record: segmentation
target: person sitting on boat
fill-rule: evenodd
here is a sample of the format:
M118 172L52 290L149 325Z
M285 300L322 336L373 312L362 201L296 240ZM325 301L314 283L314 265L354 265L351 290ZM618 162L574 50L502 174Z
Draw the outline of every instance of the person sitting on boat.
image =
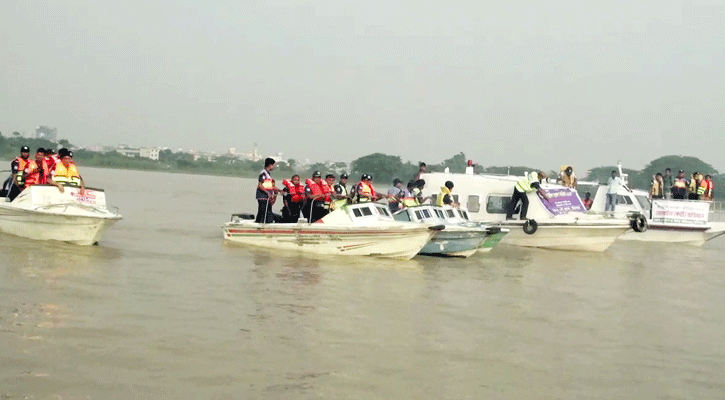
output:
M52 171L57 163L61 160L60 159L58 155L53 149L49 148L45 151L46 158L45 159L49 171Z
M517 204L521 200L520 219L522 220L526 219L529 202L527 193L536 191L541 197L549 201L548 197L540 184L541 180L546 179L546 173L533 171L526 176L518 181L515 186L511 199L508 205L506 219L509 220L513 219L513 215Z
M702 180L698 189L698 193L700 197L700 200L707 201L713 201L713 187L714 187L711 175L706 175L703 180Z
M455 207L459 207L459 204L455 202L451 193L452 189L453 189L454 185L452 181L446 181L444 185L440 188L441 190L437 197L436 201L436 205L440 207L440 206L447 205Z
M694 172L692 175L687 187L688 197L689 200L699 200L698 190L700 183L702 179L701 175L697 172Z
M283 180L283 201L284 205L282 209L282 222L293 223L297 222L300 216L300 212L305 198L305 187L300 182L300 175L294 175L288 180Z
M303 213L309 222L315 222L325 216L329 211L329 192L324 191L326 187L330 190L326 183L323 182L319 171L314 171L311 179L306 180L305 194L307 201Z
M373 179L371 175L367 174L363 174L361 177L361 181L357 184L356 191L357 203L374 202L381 198L382 196L376 192L372 184Z
M559 180L561 185L567 187L572 188L576 188L577 184L577 180L576 176L573 172L573 166L568 166L562 171L561 171Z
M649 192L651 199L664 199L664 184L663 177L661 173L657 173L653 178L651 185L650 192Z
M351 202L350 194L346 186L348 180L348 176L346 173L342 173L339 178L338 183L333 186L333 208L338 209L343 206Z
M258 203L258 211L256 217L255 222L260 223L273 223L275 218L272 211L272 207L280 190L276 187L271 175L271 171L273 171L276 163L274 159L270 158L265 158L265 165L258 178L258 183L255 195L255 197Z
M415 181L413 192L413 196L415 197L418 204L423 204L427 201L432 199L432 197L424 197L423 194L423 190L425 187L426 182L422 179L417 179L419 180Z
M585 205L586 210L590 210L592 206L593 202L593 201L591 198L591 193L586 191L584 199L582 200L584 207Z
M393 183L393 187L387 191L388 205L389 209L394 213L400 209L400 203L402 198L404 194L403 183L399 178L394 178Z
M45 154L46 150L41 147L36 150L34 160L29 162L24 171L24 179L26 188L38 184L45 184L49 173L49 169L47 165Z
M11 201L24 189L25 185L23 178L24 171L30 161L29 158L29 146L22 146L20 149L20 156L15 158L11 163L11 175L4 183L4 189L7 199Z
M408 183L406 187L402 192L402 197L400 201L400 205L404 208L413 207L420 205L419 204L413 192L415 188L415 181L411 179Z
M672 194L672 199L685 199L687 192L687 182L685 178L684 170L679 170L678 174L675 180L671 190Z
M64 186L81 187L81 193L84 193L85 189L84 181L79 173L75 164L72 159L73 153L69 150L65 148L61 148L58 153L60 160L55 166L48 178L46 182L57 187L62 194L64 191Z

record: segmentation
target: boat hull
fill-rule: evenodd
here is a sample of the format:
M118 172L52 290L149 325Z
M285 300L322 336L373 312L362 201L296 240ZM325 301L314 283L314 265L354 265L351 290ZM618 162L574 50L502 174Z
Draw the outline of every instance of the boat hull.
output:
M511 230L500 244L558 250L604 252L620 236L631 228L626 224L588 225L568 224L547 224L539 222L537 231L532 234L528 234L523 231L523 223L511 223L501 225Z
M225 241L272 249L292 251L323 255L370 256L399 259L411 259L424 247L436 232L425 226L412 226L408 228L371 226L362 228L347 228L315 223L273 224L264 224L230 222L222 226Z
M2 205L0 209L0 231L17 236L38 240L51 240L81 245L92 245L97 243L103 231L118 221L121 217L100 217L56 214L47 212L41 212L19 209L15 209Z
M674 243L695 246L701 246L708 241L725 234L725 223L711 222L710 227L706 229L669 226L650 225L648 229L644 232L640 233L629 230L619 238L620 240L633 241L656 242Z
M488 235L486 231L480 230L452 231L448 226L445 230L437 232L433 237L420 251L421 254L450 256L461 257L468 257L474 254L483 243Z
M479 252L489 252L510 232L507 230L503 230L496 233L489 234L481 245L478 249Z

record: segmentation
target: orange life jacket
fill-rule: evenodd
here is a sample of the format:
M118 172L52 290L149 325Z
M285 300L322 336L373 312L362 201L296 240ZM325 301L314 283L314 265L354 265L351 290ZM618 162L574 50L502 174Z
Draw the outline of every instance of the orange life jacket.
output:
M289 193L291 196L290 201L295 202L302 202L304 198L304 191L305 191L304 187L300 184L295 185L291 181L287 180L283 180L283 185L287 188Z
M28 164L25 170L27 176L25 180L25 186L28 187L32 185L39 184L45 184L47 180L48 173L49 173L47 165L44 158L39 166L42 168L42 172L38 165L37 161L34 160L29 163Z
M323 191L322 186L317 184L317 183L310 179L307 179L306 182L307 187L309 187L311 195L316 197L325 194Z
M373 184L368 184L361 180L358 184L357 192L358 190L358 202L366 202L373 201L376 196L376 193L372 185ZM360 196L360 194L367 194L373 196L371 198Z

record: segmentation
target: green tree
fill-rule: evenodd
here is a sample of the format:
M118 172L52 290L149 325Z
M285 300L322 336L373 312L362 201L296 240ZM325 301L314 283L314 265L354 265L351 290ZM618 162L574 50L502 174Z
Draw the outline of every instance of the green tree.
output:
M71 149L69 148L73 147L70 142L66 139L62 139L58 140L58 144L62 147L67 148Z
M387 182L392 181L393 177L397 177L404 168L404 165L399 156L393 156L380 153L376 153L358 158L351 163L351 171L353 180L357 179L357 176L364 174L370 174L378 182Z

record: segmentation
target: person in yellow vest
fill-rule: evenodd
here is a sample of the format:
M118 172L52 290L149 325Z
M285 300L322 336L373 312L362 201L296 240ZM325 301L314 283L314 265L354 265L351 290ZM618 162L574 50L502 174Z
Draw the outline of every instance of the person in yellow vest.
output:
M687 184L688 200L699 200L698 189L700 185L700 181L702 180L702 176L697 172L693 173L691 178Z
M347 187L348 177L347 173L342 173L339 178L338 183L334 185L333 190L332 196L334 200L333 205L334 209L339 209L343 206L347 204L351 203L350 194Z
M443 187L441 187L441 191L438 195L436 201L437 206L449 205L455 207L459 207L459 204L454 201L453 196L451 192L454 186L453 181L446 181Z
M372 202L376 201L382 197L386 197L377 193L372 185L372 176L368 174L363 174L359 183L358 182L356 189L357 199L357 203Z
M404 208L413 207L420 205L414 193L415 185L416 181L412 180L408 182L407 187L403 192L401 202L401 204Z
M73 153L65 148L59 150L58 154L60 162L56 164L47 182L57 187L62 194L64 191L64 186L80 187L82 194L85 190L84 181L79 173L75 164L72 159Z
M550 200L540 185L541 180L546 179L546 174L543 172L538 172L534 171L518 181L515 185L511 200L508 205L506 219L508 220L512 219L517 202L521 201L520 219L522 220L526 219L527 212L529 203L527 193L537 191L539 195L548 201Z

